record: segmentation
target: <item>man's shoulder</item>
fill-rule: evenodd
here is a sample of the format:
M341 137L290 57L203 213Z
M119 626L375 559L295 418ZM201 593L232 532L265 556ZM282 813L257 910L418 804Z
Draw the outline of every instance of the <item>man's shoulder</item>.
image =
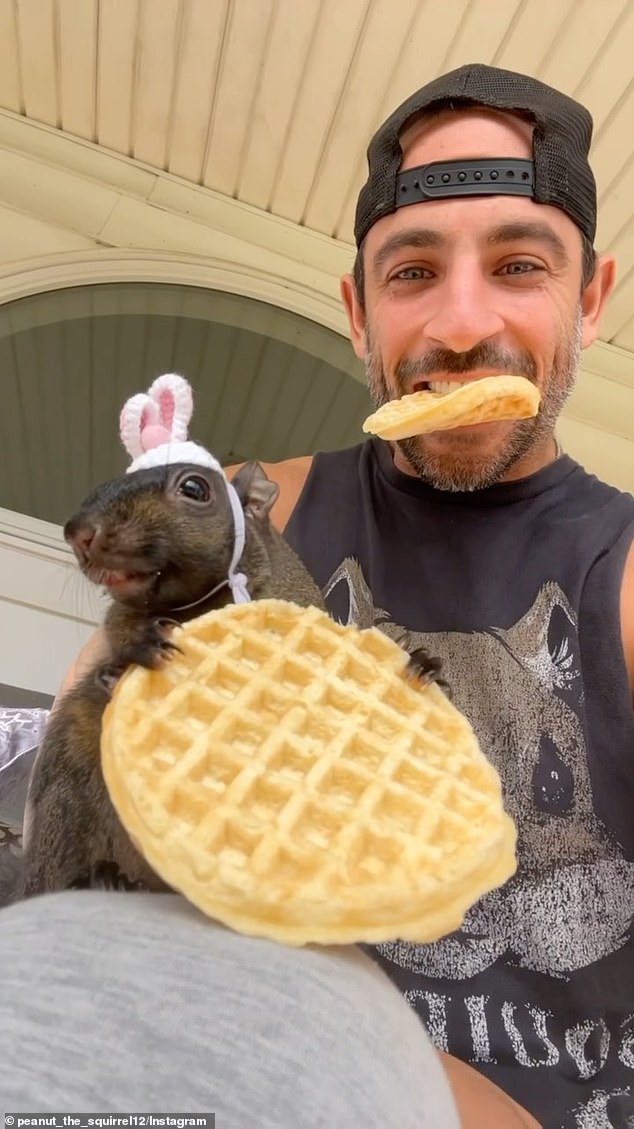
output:
M308 455L290 458L274 463L261 461L261 465L268 478L279 486L279 495L271 511L271 521L278 530L283 530L300 496L312 465L313 456ZM235 464L224 468L227 476L230 481L243 464Z
M630 544L625 564L621 594L621 613L622 639L626 663L630 677L630 683L634 697L634 530Z
M258 460L270 480L279 486L279 495L271 511L271 519L275 527L280 531L284 530L303 491L312 469L316 475L318 463L320 484L323 488L324 476L329 490L332 477L340 482L345 475L358 463L362 452L367 450L368 444L362 442L354 446L328 451L320 451L312 455L298 456L275 462L269 462ZM231 480L243 464L235 464L224 468L228 478Z

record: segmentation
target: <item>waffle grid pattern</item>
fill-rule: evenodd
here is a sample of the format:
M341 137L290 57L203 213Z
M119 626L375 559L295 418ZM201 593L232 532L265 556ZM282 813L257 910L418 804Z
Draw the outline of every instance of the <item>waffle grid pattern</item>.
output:
M481 753L469 725L435 684L424 688L404 676L407 654L376 629L362 632L336 624L320 611L272 600L237 606L193 620L173 636L182 650L161 671L130 671L117 689L104 730L104 773L124 825L162 877L210 912L233 925L248 908L252 931L311 932L330 929L329 939L342 940L341 930L388 930L426 906L429 923L457 890L459 919L472 896L467 891L483 865L497 869L499 848L507 872L510 829L502 808L499 778Z

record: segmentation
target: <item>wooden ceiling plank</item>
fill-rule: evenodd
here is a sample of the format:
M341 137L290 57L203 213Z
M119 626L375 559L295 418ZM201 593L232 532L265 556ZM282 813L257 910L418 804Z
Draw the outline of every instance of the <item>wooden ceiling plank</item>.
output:
M29 117L52 126L59 126L58 83L57 79L58 61L56 53L57 41L54 0L20 0L17 10L19 50L25 112Z
M622 171L632 162L634 133L632 125L634 118L634 80L628 90L613 111L596 138L591 150L591 160L595 173L599 201Z
M173 100L176 59L180 42L181 16L181 0L141 0L139 28L139 46L137 67L133 92L132 123L132 150L134 157L156 168L165 169L167 164L168 126Z
M342 376L336 399L330 414L329 434L323 440L318 436L318 442L328 442L331 449L338 449L361 442L365 437L361 428L362 422L372 410L372 405L366 388L360 388L358 384Z
M240 332L236 327L223 325L213 322L208 322L198 373L195 382L195 434L203 440L213 455L222 461L226 454L232 448L224 426L224 420L220 406L225 387L226 376L231 370Z
M112 438L115 444L117 437L116 426L119 412L127 398L144 390L150 382L146 378L146 351L148 339L156 320L130 309L129 304L125 303L127 311L125 316L114 317L112 323L117 337L115 367L111 384L113 400L111 418L113 422ZM124 470L130 459L121 442L119 442L117 464Z
M242 156L266 48L273 11L273 0L233 0L222 55L219 63L217 87L209 136L207 157L203 174L203 183L208 187L232 197L236 194Z
M269 338L265 343L259 370L253 383L249 404L249 411L242 415L234 439L233 448L247 457L268 461L272 454L269 439L274 419L280 417L288 427L288 405L283 393L285 382L293 378L290 371L297 353L284 343Z
M441 71L447 71L475 61L487 63L491 60L509 32L521 8L522 0L491 0L486 5L477 0L471 1L458 27L456 35L442 61ZM422 85L422 78L417 85Z
M323 0L321 14L317 24L301 87L296 98L293 117L274 182L270 205L272 213L299 223L304 212L311 187L317 175L344 88L349 67L368 6L368 0L349 0L343 5L340 0Z
M60 56L59 63L60 85L60 110L61 128L71 134L92 141L96 140L96 75L97 53L97 0L58 0Z
M380 112L386 95L387 79L400 68L403 54L407 49L408 34L420 7L414 0L403 0L399 5L399 19L395 20L392 0L375 0L365 23L321 161L319 171L308 201L303 221L307 227L329 235L333 233L348 242L352 241L351 230L341 231L338 222L351 180L363 163L369 138L380 118ZM467 0L447 0L442 23L442 34L446 33L455 13L464 9Z
M300 5L293 0L283 0L276 7L258 89L249 123L248 138L238 179L237 194L238 198L252 205L268 211L275 186L276 174L282 158L289 129L293 120L297 99L301 97L319 10L319 0L304 0Z
M372 131L403 101L425 82L441 72L474 60L488 61L505 35L522 1L490 3L485 10L477 0L453 0L446 8L446 18L441 26L434 27L434 34L430 35L430 8L426 5L418 6L415 15L415 21L407 36L396 67L390 77L385 94L372 125ZM357 196L367 174L365 148L349 183L334 233L336 237L351 240Z
M632 73L632 45L634 41L634 5L630 2L611 26L608 35L597 51L595 57L584 78L575 91L575 97L588 106L593 115L595 126L594 135L595 145L598 144L603 126L608 123L610 116L631 83Z
M258 334L238 332L233 344L229 366L221 373L222 391L216 403L215 415L216 425L213 431L222 435L222 448L228 450L236 450L236 440L240 432L241 420L248 414L251 393L254 382L258 379L267 342L266 338Z
M555 38L564 40L569 24L574 18L574 9L578 0L559 0L555 3L551 0L524 0L507 34L490 61L493 65L534 75L540 77L540 67L543 60L547 59L549 46Z
M67 323L63 321L63 305L58 292L51 296L52 312L59 311L59 317L48 324L32 331L37 359L37 408L31 400L30 410L39 412L44 422L42 430L43 444L40 454L40 461L44 464L46 487L40 499L42 507L39 516L46 517L52 512L59 497L68 497L71 488L69 448L79 441L77 431L81 429L81 419L71 391L63 380L62 359L62 342ZM75 359L75 372L86 373L90 370L84 363L86 358L79 356Z
M90 413L92 440L89 452L90 462L88 470L91 485L96 485L112 477L113 467L113 455L117 448L118 424L121 405L114 403L113 391L117 382L115 376L119 351L115 319L105 316L96 316L89 322L90 330L89 350L91 379L90 390Z
M329 367L315 357L308 357L292 349L280 388L280 400L284 410L273 413L267 421L266 433L259 438L257 450L268 460L278 462L289 455L307 455L309 451L305 444L305 438L315 427L315 399L324 402L324 384L317 389L318 377ZM326 403L332 399L328 395Z
M91 410L93 373L91 361L91 324L87 316L63 323L59 373L60 397L65 405L73 404L72 418L67 414L65 422L71 425L71 435L66 428L63 433L69 483L67 492L55 499L55 508L49 519L63 521L67 519L83 498L98 482L92 477L94 424ZM104 430L109 430L109 420L101 420L100 427Z
M172 371L181 374L191 383L194 390L194 410L190 428L190 437L195 440L201 436L202 423L199 410L199 389L201 382L202 363L205 353L208 335L208 323L200 318L192 317L180 311L176 317L176 327L173 356Z
M597 234L595 245L600 250L606 250L618 236L619 232L626 226L632 215L632 202L634 198L634 153L629 160L611 184L609 189L599 200Z
M148 331L145 347L143 373L139 374L142 382L139 389L140 391L160 375L173 371L173 363L176 345L176 319L172 316L163 316L159 318L153 317L147 321Z
M21 87L20 62L16 16L16 12L14 0L0 0L0 106L18 113L24 113L24 105Z
M299 414L289 435L289 446L298 454L309 454L319 447L334 447L332 432L334 419L334 429L338 431L341 420L340 414L342 399L341 391L343 382L349 379L325 363L321 363L313 371L307 385ZM361 391L360 385L355 384L357 392Z
M26 408L21 399L13 338L4 334L0 338L0 387L3 405L0 414L0 449L2 453L2 474L0 478L0 506L23 513L29 513L34 496L31 480L31 466L25 446L23 435L26 418Z
M227 0L189 0L183 11L183 31L177 67L174 102L169 128L167 166L170 172L195 182L201 181L205 159L207 138L217 72L227 12Z
M18 464L24 477L24 495L29 507L23 511L39 517L44 517L49 503L49 476L47 472L47 460L41 457L41 452L47 450L47 420L40 410L40 367L34 332L29 332L27 315L21 331L16 332L12 340L14 359L14 370L17 387L18 410L16 423L20 433L20 449L18 457Z
M584 80L586 75L611 32L613 25L621 18L629 0L603 0L599 3L594 0L578 0L569 13L556 41L550 44L540 66L539 77L545 82L573 96Z
M96 134L98 143L106 148L128 156L132 156L132 125L131 120L136 59L137 30L139 15L138 0L100 0L98 33Z

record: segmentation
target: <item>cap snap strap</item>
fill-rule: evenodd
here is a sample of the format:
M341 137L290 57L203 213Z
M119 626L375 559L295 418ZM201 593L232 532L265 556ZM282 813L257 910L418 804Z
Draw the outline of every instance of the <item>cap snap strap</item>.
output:
M396 207L447 197L500 194L520 195L532 197L534 193L534 165L531 159L486 159L482 158L435 162L406 170L398 175L396 181Z

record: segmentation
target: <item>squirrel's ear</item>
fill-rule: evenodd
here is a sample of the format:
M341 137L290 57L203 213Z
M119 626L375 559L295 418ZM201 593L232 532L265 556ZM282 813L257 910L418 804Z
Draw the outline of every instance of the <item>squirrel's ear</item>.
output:
M244 465L235 475L231 481L237 493L246 514L262 520L267 517L279 494L279 486L268 478L259 461L252 460Z

